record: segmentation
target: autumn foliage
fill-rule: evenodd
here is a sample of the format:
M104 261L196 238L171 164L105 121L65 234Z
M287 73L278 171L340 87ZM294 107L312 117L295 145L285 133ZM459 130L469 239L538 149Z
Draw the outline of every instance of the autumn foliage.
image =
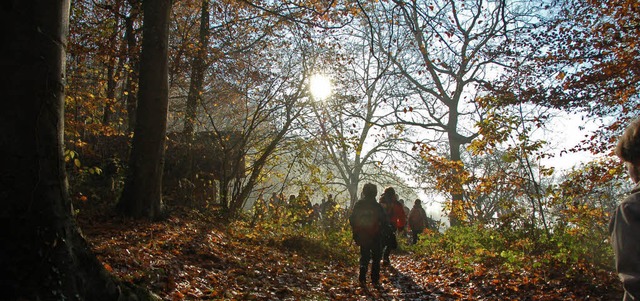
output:
M559 1L556 15L542 7L539 14L550 17L517 29L505 24L509 3L495 0L496 15L486 14L484 3L442 1L436 5L407 1L177 1L172 8L169 45L170 121L164 158L164 200L170 209L163 222L135 221L110 215L124 183L135 115L142 21L140 1L84 1L76 1L72 7L65 101L64 156L77 220L107 271L128 282L146 286L166 300L369 300L373 299L440 300L608 300L620 297L620 287L613 272L607 229L609 213L629 185L618 161L604 158L561 172L540 162L553 156L548 143L537 136L560 110L583 112L585 118L611 120L575 147L563 150L566 157L583 150L606 156L625 122L638 115L638 5L633 1ZM313 219L305 205L282 210L250 203L260 194L297 186L322 195L337 186L354 201L360 180L405 172L431 195L447 195L443 210L460 225L424 232L418 244L410 246L401 238L401 250L392 258L393 266L383 270L383 290L357 287L357 252L346 224L347 201L337 205L328 220ZM317 66L336 64L335 70L360 70L347 47L328 38L335 29L346 27L352 21L368 25L350 29L361 32L370 64L383 64L372 82L389 81L387 91L377 91L374 83L365 94L378 102L373 106L350 91L338 91L333 99L346 107L335 115L349 115L350 119L317 117L323 132L316 132L309 116L321 115L305 90L305 80ZM505 67L505 77L495 78L478 76L489 63ZM369 135L378 141L395 141L370 147L364 140ZM371 118L378 104L388 119ZM189 73L195 63L201 68L197 82ZM364 155L376 168L355 165ZM482 37L488 33L474 28L495 30L493 37ZM435 138L422 140L422 132L434 133ZM323 125L339 129L328 136ZM394 128L388 132L368 133L378 128ZM484 39L468 54L461 51ZM433 24L447 24L446 30L439 31ZM367 154L366 147L386 152ZM367 86L356 81L344 85ZM511 34L527 38L511 40ZM460 11L476 13L465 17Z

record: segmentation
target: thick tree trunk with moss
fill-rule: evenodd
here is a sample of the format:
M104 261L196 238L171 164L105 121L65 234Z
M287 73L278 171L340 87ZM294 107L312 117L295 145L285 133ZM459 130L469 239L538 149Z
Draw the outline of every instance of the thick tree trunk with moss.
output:
M80 233L73 217L63 159L64 63L69 6L69 0L14 0L4 2L0 7L0 26L4 29L0 51L0 65L3 71L0 76L0 87L3 92L3 108L0 112L0 157L3 161L0 171L0 200L4 208L0 212L0 224L2 231L0 238L0 291L4 300L116 300L149 299L148 292L136 297L131 289L118 283L101 265Z
M162 214L162 182L168 106L168 40L169 18L171 7L171 0L143 1L143 37L139 79L139 93L135 128L129 164L129 170L118 206L119 211L125 215L137 218L159 219Z

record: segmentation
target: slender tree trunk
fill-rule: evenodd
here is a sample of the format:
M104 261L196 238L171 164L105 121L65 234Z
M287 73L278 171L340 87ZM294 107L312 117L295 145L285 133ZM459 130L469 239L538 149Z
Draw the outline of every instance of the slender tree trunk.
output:
M0 173L0 201L4 205L0 214L0 223L3 233L0 237L0 289L3 300L132 300L133 296L130 289L114 280L97 259L80 233L73 217L63 158L64 61L70 2L66 0L15 0L4 2L0 7L0 26L4 29L3 45L0 49L0 65L3 71L0 76L0 87L6 100L0 113L0 157L3 161ZM135 298L141 300L149 299L148 293L146 298Z
M161 217L162 211L162 181L168 106L168 34L171 0L162 0L154 1L146 0L142 2L144 12L142 53L140 63L139 94L135 128L129 164L129 171L118 206L118 210L125 215L137 218L157 219Z
M197 52L193 59L189 92L187 97L185 118L183 131L184 137L184 141L187 146L186 175L193 183L193 151L192 147L197 109L199 102L201 99L203 89L204 71L205 73L209 33L209 0L203 0L202 3L200 25L199 40Z
M287 105L287 112L282 129L274 136L266 147L252 165L251 173L245 183L246 183L237 196L234 196L234 202L243 203L253 191L263 169L267 163L268 160L282 141L285 135L289 130L294 119L298 118L299 114L293 113L291 105ZM243 143L243 150L247 143ZM284 188L283 185L281 192Z
M138 5L136 1L130 1L131 6L131 12L125 21L125 37L127 45L127 51L129 67L130 68L127 72L126 79L126 105L128 117L127 132L130 133L135 130L135 126L137 102L137 86L136 82L138 78L139 68L139 55L134 27L134 22L138 15Z
M114 52L109 55L108 63L106 67L107 71L107 78L106 99L103 114L102 123L104 126L108 126L111 119L112 112L115 101L116 87L117 84L116 77L120 72L120 65L123 59L117 58L120 54L116 52L118 42L117 42L119 30L118 29L120 22L120 12L121 4L118 0L114 5L114 22L113 31L109 40L109 42Z
M231 180L227 177L225 176L221 176L219 182L219 201L221 206L224 211L229 211L230 207L229 200L229 188Z
M109 66L107 66L107 84L105 105L103 110L103 114L102 123L104 126L108 126L111 118L112 105L115 100L116 83L115 76L115 66L111 65L115 63L115 59L111 58L110 60Z

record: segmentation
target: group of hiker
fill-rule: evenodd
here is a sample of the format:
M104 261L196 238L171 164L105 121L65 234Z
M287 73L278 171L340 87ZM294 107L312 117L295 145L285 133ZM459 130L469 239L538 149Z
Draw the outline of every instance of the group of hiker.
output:
M390 255L392 251L398 248L398 237L403 237L410 232L410 243L417 243L419 234L428 228L433 227L423 208L419 199L415 200L411 210L406 206L393 187L386 187L382 194L378 196L378 189L375 184L367 183L362 188L361 196L349 213L336 202L330 193L318 203L312 204L308 196L310 194L303 189L297 195L290 195L287 199L283 193L278 194L274 192L267 200L261 194L253 205L253 216L254 222L268 218L272 220L276 220L284 224L300 226L318 224L327 229L335 229L343 224L342 219L348 217L355 243L360 247L360 270L359 279L361 285L365 286L369 263L371 262L371 280L374 285L379 285L380 264L390 265Z
M409 210L399 199L398 195L393 187L387 187L377 201L377 185L368 183L363 186L360 200L354 206L349 217L349 221L355 242L360 248L359 273L359 281L361 286L365 286L369 263L371 262L371 281L374 286L379 286L380 264L390 265L390 254L392 250L397 249L398 245L397 237L398 233L404 233L407 223L411 231L412 243L416 243L419 235L428 227L428 219L419 199L415 200L413 208Z
M332 229L336 227L341 216L345 215L344 211L337 203L330 193L319 203L312 204L306 191L303 188L297 195L291 194L288 198L282 193L278 194L274 192L269 199L265 199L261 194L257 199L253 207L253 217L254 221L263 220L267 218L273 220L277 220L283 223L300 226L309 225L315 223L321 223L323 227Z

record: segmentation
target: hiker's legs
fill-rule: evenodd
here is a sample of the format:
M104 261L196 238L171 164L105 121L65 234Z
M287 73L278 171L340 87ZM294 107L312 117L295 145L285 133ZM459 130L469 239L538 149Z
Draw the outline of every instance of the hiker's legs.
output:
M383 249L383 262L386 264L390 263L390 255L391 249L389 245L385 245Z
M371 246L366 246L362 245L364 246L360 246L360 251L359 272L359 280L362 284L366 282L366 276L368 269L369 262L371 259Z
M372 259L371 278L372 283L375 285L379 284L380 272L380 261L382 257L382 246L380 242L376 242L378 243L375 243L371 250Z
M394 243L396 242L395 232L393 232L385 238L385 240L382 255L383 261L385 265L391 264L390 263L390 256L391 250L396 248L398 246Z

